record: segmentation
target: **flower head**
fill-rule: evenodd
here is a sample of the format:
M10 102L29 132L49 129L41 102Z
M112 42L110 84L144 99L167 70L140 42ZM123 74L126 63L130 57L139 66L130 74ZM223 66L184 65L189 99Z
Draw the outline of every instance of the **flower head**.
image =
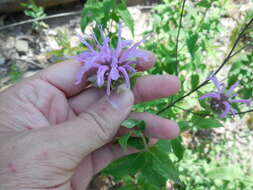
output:
M215 76L212 76L210 79L214 84L216 86L217 90L216 92L211 92L204 95L199 98L201 100L206 98L210 98L211 100L210 99L211 108L215 111L220 113L220 117L223 118L225 118L229 112L231 112L233 116L236 113L234 109L232 108L231 103L244 103L248 105L249 105L251 101L250 100L242 99L232 99L238 95L237 93L234 93L234 89L239 86L239 82L234 83L228 90L226 90L223 84L219 82Z
M110 38L105 35L100 26L100 30L103 42L101 44L93 33L91 37L95 43L94 47L81 37L81 42L89 49L85 51L74 57L74 58L83 63L83 65L80 70L77 76L76 84L80 84L85 73L91 70L96 72L96 83L98 87L100 87L107 83L107 95L109 95L111 91L111 85L112 81L116 81L120 79L124 79L128 88L130 88L129 74L136 72L135 65L138 64L137 59L140 58L144 59L146 61L148 58L148 54L145 52L138 49L137 50L138 46L145 40L143 40L132 45L132 41L122 39L122 29L121 24L119 24L118 39L116 48L110 47Z

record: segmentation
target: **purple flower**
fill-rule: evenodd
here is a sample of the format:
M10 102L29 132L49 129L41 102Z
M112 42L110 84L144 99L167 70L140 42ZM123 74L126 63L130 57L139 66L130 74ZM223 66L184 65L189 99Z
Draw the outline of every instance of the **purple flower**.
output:
M220 113L220 117L223 118L225 118L230 111L234 117L235 113L235 110L232 108L231 103L244 103L248 105L249 105L251 101L250 100L240 99L237 100L231 98L233 98L239 94L233 92L235 88L239 86L239 82L237 82L231 86L228 90L225 89L224 84L220 83L215 76L211 76L209 80L212 80L217 89L217 91L208 93L200 97L199 99L202 100L206 98L211 98L210 103L213 110Z
M111 90L112 86L112 82L120 79L124 79L128 88L130 88L130 83L129 74L136 72L135 65L138 64L137 59L141 58L147 61L148 57L147 53L136 48L145 40L141 41L132 45L132 41L122 39L122 29L121 24L119 24L118 39L116 48L110 47L110 38L105 35L100 26L100 30L103 41L101 45L98 40L93 33L91 37L95 44L94 46L88 43L87 41L80 37L82 43L86 46L88 50L83 52L76 56L74 58L83 63L83 65L80 70L77 76L76 84L80 84L85 73L89 71L96 72L96 82L98 87L103 86L106 82L107 88L107 95L110 95Z

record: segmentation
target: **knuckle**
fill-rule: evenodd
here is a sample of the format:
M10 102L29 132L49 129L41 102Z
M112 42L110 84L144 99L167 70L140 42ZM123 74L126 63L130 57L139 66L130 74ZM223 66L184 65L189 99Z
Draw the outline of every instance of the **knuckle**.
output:
M114 136L114 132L110 125L109 121L106 120L106 118L99 114L93 111L86 111L83 115L86 121L87 119L89 123L91 128L93 129L95 134L98 138L100 140L103 142L105 142L110 141L113 136Z

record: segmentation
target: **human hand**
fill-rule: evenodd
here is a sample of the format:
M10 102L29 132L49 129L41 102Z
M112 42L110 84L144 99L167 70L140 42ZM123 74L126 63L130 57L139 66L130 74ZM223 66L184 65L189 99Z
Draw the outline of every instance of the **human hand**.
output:
M126 153L117 145L110 143L115 135L123 132L119 129L120 123L129 116L133 118L144 120L147 124L146 135L152 138L159 139L170 139L176 137L179 131L178 126L172 121L147 113L130 113L132 104L151 100L168 96L177 92L179 88L179 82L176 77L167 75L159 76L147 76L137 79L136 85L132 91L122 87L118 93L114 92L108 97L103 90L88 86L88 83L84 77L84 83L74 86L76 75L81 66L79 62L71 60L54 65L0 93L0 189L9 190L43 190L47 189L68 190L84 190L87 186L93 175L115 159L127 154L137 151L130 148ZM150 53L148 62L140 61L138 70L145 70L149 68L153 65L155 60L154 55Z

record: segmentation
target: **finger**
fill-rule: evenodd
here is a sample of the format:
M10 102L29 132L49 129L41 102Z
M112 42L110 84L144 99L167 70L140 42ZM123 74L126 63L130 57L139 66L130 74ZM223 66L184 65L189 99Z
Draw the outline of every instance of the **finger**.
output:
M129 118L138 119L136 120L141 120L145 121L146 125L145 132L144 132L146 136L153 138L162 139L172 139L176 138L179 134L179 128L177 124L173 121L148 113L144 112L141 113L135 112L130 114ZM129 130L129 129L122 127L121 128L118 133L120 136L126 134Z
M82 65L79 61L75 60L68 60L63 62L55 64L40 72L33 77L38 78L39 78L49 83L63 92L64 92L67 97L69 97L79 93L80 92L86 87L88 83L86 79L86 76L84 76L83 81L84 82L78 85L75 84L77 74L81 68L83 66Z
M146 76L138 78L136 82L136 85L133 90L134 95L135 103L138 103L155 99L162 98L175 94L179 89L180 85L178 78L174 76L168 75L149 75L151 76ZM104 90L102 89L91 88L87 90L86 90L78 95L69 99L69 103L73 110L78 114L86 110L88 106L93 104L105 94Z
M178 92L180 87L180 83L178 78L176 76L168 75L148 75L150 76L146 76L139 78L136 82L136 84L133 90L133 92L135 96L135 103L143 102L166 97L174 94Z
M141 51L145 52L148 56L147 60L139 58L137 61L138 61L138 65L137 63L136 68L138 71L144 71L150 69L154 65L156 60L155 55L151 52L144 50Z
M120 87L120 92L116 93L112 93L109 97L105 96L91 106L84 112L80 114L75 118L67 122L46 129L42 131L41 136L54 136L57 140L50 142L50 146L56 148L58 152L61 150L66 152L70 152L78 158L82 158L86 155L107 143L113 138L118 130L120 124L128 115L131 110L133 103L133 95L131 91L127 88ZM63 139L67 139L66 141Z
M94 175L104 168L109 164L115 160L120 158L124 156L139 152L140 151L136 149L129 146L127 150L123 150L119 145L108 144L104 146L95 151L90 155L84 159L78 167L71 181L74 188L74 189L78 190L82 190L87 188L87 186ZM154 145L157 141L157 139L150 139L150 141L149 146L150 146Z
M48 82L52 85L64 92L68 98L69 97L75 95L79 93L87 86L88 82L84 75L83 81L81 84L77 85L75 83L77 75L80 70L83 64L78 61L74 60L68 60L61 63L56 64L40 72L33 77L35 77L40 78ZM139 59L138 62L137 70L143 70L141 71L148 69L153 66L155 61L155 57L153 53L149 52L148 53L148 58L146 61L143 59Z
M82 162L78 167L73 177L72 178L72 184L75 190L82 190L86 189L92 177L93 176L98 172L105 167L110 163L115 160L123 156L135 153L138 151L136 149L130 148L126 151L124 151L117 145L107 144L94 152L89 156L85 158Z

